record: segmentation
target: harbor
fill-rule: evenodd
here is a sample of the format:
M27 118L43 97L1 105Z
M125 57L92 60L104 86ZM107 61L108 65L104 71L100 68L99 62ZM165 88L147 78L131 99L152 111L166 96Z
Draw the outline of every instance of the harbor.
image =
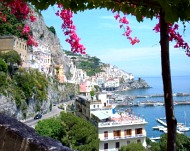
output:
M114 103L117 104L117 110L121 111L129 109L132 109L132 112L140 116L145 118L145 119L148 123L146 127L147 135L147 137L152 138L156 138L161 136L165 132L157 130L154 130L153 127L160 126L164 126L157 122L157 118L158 119L162 117L162 121L166 122L166 120L164 119L166 115L165 111L164 98L162 84L162 78L158 77L151 78L147 77L149 78L144 78L149 84L152 88L146 89L141 89L129 90L125 92L117 93L120 95L126 96L130 96L134 97L134 99L130 101L121 101L118 103ZM190 83L190 77L173 77L173 86L172 84L173 91L174 113L177 120L177 123L184 123L185 127L189 127L190 125L190 106L189 101L190 103L190 96L186 95L190 93L190 86L186 83ZM184 131L185 136L190 136L190 131ZM186 116L185 118L184 112L185 110ZM152 96L156 96L157 97L152 97ZM139 105L136 104L141 104Z
M111 104L115 104L121 107L126 106L132 107L141 106L147 107L148 106L153 106L151 107L158 106L163 106L165 105L164 100L163 94L158 94L152 95L154 94L146 95L136 95L130 96L132 95L127 95L115 94L113 93L109 101L110 101ZM176 105L190 105L190 94L188 93L173 93L173 104Z
M133 101L135 102L130 101L126 102L125 101L115 102L113 102L119 106L131 106L129 107L135 106L133 107L138 106L145 106L143 107L149 106L153 106L151 107L158 106L163 106L165 105L164 102L158 101L146 100L148 101L139 102L139 101L137 102ZM176 105L190 105L190 101L174 101L173 104Z

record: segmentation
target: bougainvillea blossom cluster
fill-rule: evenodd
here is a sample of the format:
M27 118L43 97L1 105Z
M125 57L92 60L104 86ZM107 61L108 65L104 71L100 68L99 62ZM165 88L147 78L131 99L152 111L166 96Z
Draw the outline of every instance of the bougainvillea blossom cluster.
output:
M10 13L16 16L18 18L16 19L23 20L28 20L32 22L34 22L36 19L35 15L34 17L34 13L33 11L28 5L25 1L21 0L5 1L7 0L0 0L0 2L3 6L8 8L10 9ZM30 28L26 23L23 28L21 30L22 34L27 36L28 38L27 44L30 45L37 46L37 42L35 41L33 37L30 33ZM5 23L6 21L6 17L2 12L1 10L0 12L0 19L4 21ZM18 27L18 30L20 30L20 27Z
M132 45L133 45L140 42L140 41L137 37L133 38L131 36L132 31L129 25L129 21L127 19L125 14L122 18L119 13L116 13L114 17L115 19L119 21L120 25L119 27L124 29L124 33L122 35L127 37L127 38L130 42ZM112 11L113 13L115 12L113 11Z
M0 10L0 21L6 22L6 15L4 15Z
M62 25L62 29L65 35L69 37L66 39L66 43L67 41L71 46L71 51L75 53L79 53L83 54L87 53L85 51L85 47L81 44L80 43L80 39L76 33L76 28L73 23L72 19L73 15L72 11L68 9L63 9L65 8L61 5L58 5L59 10L56 13L56 15L60 17L63 21Z
M179 26L178 24L172 24L168 23L168 29L169 41L175 41L176 43L174 46L174 48L181 48L185 50L187 56L190 57L190 47L187 42L183 41L185 40L183 39L181 34L177 31ZM152 29L156 31L154 32L160 32L160 23L159 23Z

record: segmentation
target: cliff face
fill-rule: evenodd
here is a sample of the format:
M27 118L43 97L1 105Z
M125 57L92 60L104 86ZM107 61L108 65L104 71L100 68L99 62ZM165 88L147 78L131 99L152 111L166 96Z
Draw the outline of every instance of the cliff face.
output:
M5 113L20 120L26 118L32 117L37 113L35 112L40 112L45 113L50 112L52 104L54 104L69 100L74 94L75 96L77 92L77 88L73 85L60 84L56 83L53 79L49 78L48 93L48 99L41 102L35 100L35 97L31 98L26 104L26 100L22 100L22 103L20 107L17 107L15 101L12 96L13 95L8 92L7 91L7 95L0 94L0 113ZM68 62L68 58L66 57L61 45L59 39L56 34L52 33L47 27L44 21L42 16L37 13L35 13L37 20L32 23L30 22L26 23L30 26L34 39L40 44L38 45L43 45L49 47L50 50L52 55L52 64L54 65L58 64L62 64L64 68L65 75L69 75L68 72L70 72L70 68Z
M52 105L55 104L70 100L73 96L77 95L78 91L78 88L73 84L59 84L52 81L54 80L49 80L49 84L47 90L48 88L48 93L47 100L44 100L41 102L35 99L35 97L31 98L30 99L27 104L25 100L22 100L21 106L19 107L17 107L15 101L12 96L12 94L9 94L6 96L2 94L0 94L0 113L4 113L19 120L22 120L26 118L33 117L37 112L41 112L43 114L50 112L51 110Z
M56 64L63 64L65 72L67 72L69 71L69 67L67 58L66 58L61 45L59 39L56 34L52 33L47 27L44 21L42 16L40 14L36 13L35 14L36 18L37 18L35 22L28 22L29 27L30 26L34 39L38 41L39 44L44 44L42 45L48 46L51 51L53 59L53 62Z

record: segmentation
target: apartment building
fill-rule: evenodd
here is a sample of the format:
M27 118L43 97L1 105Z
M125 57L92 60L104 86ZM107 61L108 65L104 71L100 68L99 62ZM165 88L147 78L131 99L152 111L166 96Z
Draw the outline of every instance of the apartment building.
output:
M40 44L36 47L32 47L33 51L28 55L28 67L34 68L38 69L39 72L42 72L46 74L49 74L50 70L51 62L51 52L49 48L50 47L45 46L41 44Z
M79 91L81 95L82 93L82 95L90 97L90 90L91 92L94 88L94 86L91 81L86 80L86 81L80 83L80 90Z
M136 143L142 143L143 146L146 147L146 136L145 125L148 123L143 119L141 118L136 116L129 112L120 113L120 114L114 112L110 110L106 111L104 110L100 110L102 111L95 111L91 112L91 119L92 121L97 123L98 131L98 136L100 140L99 147L99 151L118 151L121 146L125 145L125 146L133 142Z
M94 100L91 100L90 98L83 96L78 96L76 100L75 99L76 111L76 115L80 117L84 118L90 121L97 127L98 131L98 136L100 141L99 144L99 151L118 151L121 146L126 145L127 145L133 142L138 143L142 143L143 146L146 147L146 133L145 126L147 123L142 117L133 115L131 109L127 110L124 112L117 113L115 110L113 105L109 104L109 94L103 93L105 94L101 93L96 97L98 99Z
M26 67L27 59L27 53L28 49L27 45L27 41L23 39L19 38L15 36L0 36L0 50L1 52L5 52L9 51L14 50L20 55L22 62L22 67Z

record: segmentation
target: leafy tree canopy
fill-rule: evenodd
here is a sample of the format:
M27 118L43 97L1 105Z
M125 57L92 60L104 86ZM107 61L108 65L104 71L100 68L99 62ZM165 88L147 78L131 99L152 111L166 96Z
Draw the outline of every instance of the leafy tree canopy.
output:
M11 64L16 64L20 65L21 63L21 58L19 54L15 51L13 50L11 50L5 53L2 53L0 57L4 59L6 63Z
M49 118L51 119L46 119L38 122L38 123L35 128L35 129L39 134L43 136L47 136L58 140L62 140L61 139L64 134L64 131L63 126L60 120L55 118Z
M0 71L7 73L8 69L8 67L4 60L0 58Z
M47 93L48 82L44 75L43 75L39 72L36 70L32 70L28 72L26 71L19 72L13 77L16 84L19 89L20 89L24 92L26 100L28 100L33 96L38 100L40 101L48 99L47 98Z
M70 113L66 113L62 112L61 115L61 120L67 125L67 129L69 129L69 131L68 133L73 140L71 144L75 147L73 148L77 150L90 151L98 151L98 147L99 139L98 141L97 131L96 127L89 122L74 115Z
M76 150L87 151L98 151L98 147L99 141L98 139L96 127L87 121L76 116L70 113L66 113L62 112L61 113L60 117L51 119L45 120L40 121L35 128L38 133L44 136L47 136L52 137L61 141L65 146L72 147L72 149Z
M0 6L0 8L2 12L6 17L6 22L5 22L2 20L0 20L0 34L1 36L8 35L15 35L15 36L23 38L27 40L27 37L26 36L22 34L22 29L24 25L23 22L24 24L24 19L20 20L17 18L16 17L16 16L10 13L10 10L3 6Z
M188 151L190 147L190 137L187 136L183 134L178 134L177 132L176 143L176 150L179 151ZM148 145L152 146L150 148L151 151L166 151L167 149L167 135L165 134L164 133L161 137L160 141L156 143L152 143L152 142Z
M0 94L2 92L1 87L6 85L7 83L7 74L5 72L1 71L0 72Z
M119 151L146 151L146 150L142 145L141 143L132 143L126 146L122 146L120 150L119 148Z
M52 6L56 4L57 3L64 4L62 5L66 8L71 9L76 12L79 11L83 11L88 9L101 8L106 8L109 10L122 11L122 12L130 14L135 15L138 21L142 21L143 20L142 16L149 18L154 18L152 17L157 16L160 11L161 7L165 13L165 17L166 21L171 23L179 21L179 20L184 21L188 21L190 18L190 1L188 0L150 0L152 1L146 0L112 0L114 1L106 0L77 0L73 1L73 0L62 1L50 0L52 1L34 0L27 0L30 2L38 9L42 10L46 9L50 6Z

